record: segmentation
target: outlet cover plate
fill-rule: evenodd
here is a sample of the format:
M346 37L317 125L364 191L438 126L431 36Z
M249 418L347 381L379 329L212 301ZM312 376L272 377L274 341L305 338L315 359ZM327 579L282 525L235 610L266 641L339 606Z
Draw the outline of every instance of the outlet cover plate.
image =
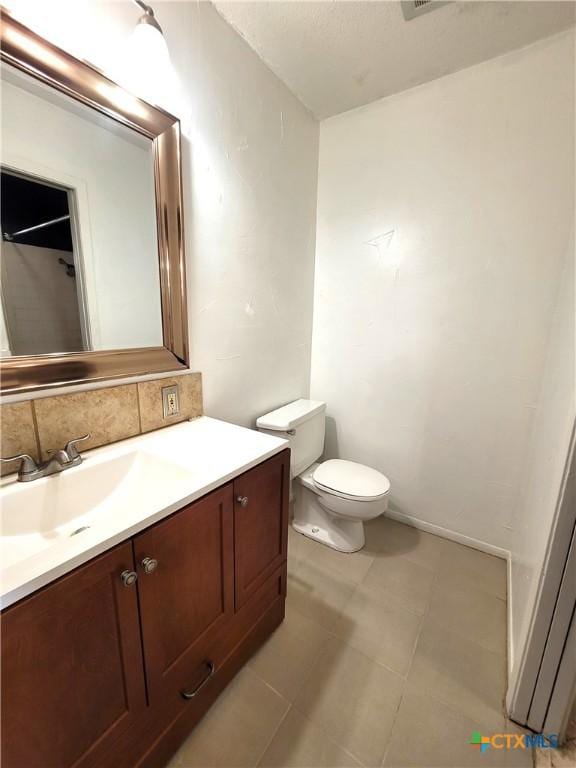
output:
M179 398L178 385L173 385L162 388L163 414L164 419L170 418L179 415L180 411Z

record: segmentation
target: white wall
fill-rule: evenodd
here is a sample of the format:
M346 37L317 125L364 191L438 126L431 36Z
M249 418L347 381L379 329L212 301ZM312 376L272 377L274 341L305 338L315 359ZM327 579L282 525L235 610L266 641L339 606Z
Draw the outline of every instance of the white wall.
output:
M392 481L392 504L396 511L509 551L524 522L515 507L540 387L548 339L574 208L574 37L572 31L321 123L318 222L311 395L327 401L331 422L326 454L365 462L383 471Z
M153 5L165 34L181 88L179 101L171 98L168 106L184 120L184 191L192 368L203 372L206 413L243 424L251 424L256 416L277 405L308 394L309 383L315 235L318 126L314 119L207 2L163 2ZM138 9L128 0L107 4L91 0L45 3L10 0L7 4L26 21L54 41L110 71L139 17Z
M190 140L186 142L185 192L188 202L186 223L192 367L203 372L206 413L249 426L268 409L309 394L315 240L318 149L318 123L207 2L162 7L162 17L175 62L189 97L191 117Z
M512 624L511 628L512 654L515 664L519 664L533 615L549 541L549 535L553 527L576 414L575 339L575 281L574 242L573 236L567 250L554 316L544 374L537 404L516 516L517 523L512 550L511 589ZM512 677L516 676L516 668L512 669Z
M29 93L27 78L18 77L11 82L2 81L2 162L12 168L64 186L75 191L75 210L72 215L78 227L82 254L75 254L75 262L83 265L92 349L111 349L162 345L162 325L156 227L152 146L150 141L119 126L113 120L106 120L51 89L47 98L42 90ZM42 132L40 141L38 135L39 125Z

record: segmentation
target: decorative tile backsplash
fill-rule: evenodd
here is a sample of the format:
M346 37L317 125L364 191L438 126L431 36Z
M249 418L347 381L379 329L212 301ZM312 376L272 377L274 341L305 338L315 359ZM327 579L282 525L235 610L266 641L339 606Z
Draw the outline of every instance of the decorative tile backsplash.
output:
M1 406L1 453L3 457L26 453L38 460L39 452L39 447L32 409L31 401L14 403ZM0 471L4 474L15 471L18 465L18 461L0 465Z
M182 376L145 381L137 383L140 412L140 431L144 433L187 419L195 417L202 414L202 385L200 373ZM177 384L179 385L179 395L180 413L176 416L163 417L162 388Z
M68 440L90 433L92 437L82 444L82 451L124 439L202 415L203 409L201 373L191 373L185 375L56 396L10 404L2 404L1 409L1 453L3 457L27 452L36 459L46 459L49 451L63 447ZM179 386L180 414L163 419L162 388L175 384ZM2 475L17 471L18 461L1 465Z
M31 403L35 414L41 459L46 460L49 452L62 448L69 439L91 433L91 438L78 447L84 450L137 435L140 431L138 408L138 395L136 385L132 384L103 389L80 392L56 397L36 400Z

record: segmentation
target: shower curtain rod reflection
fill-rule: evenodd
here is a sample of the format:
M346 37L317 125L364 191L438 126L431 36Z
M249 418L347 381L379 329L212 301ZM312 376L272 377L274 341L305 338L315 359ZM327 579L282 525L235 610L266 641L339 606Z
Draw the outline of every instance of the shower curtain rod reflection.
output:
M8 241L12 241L15 237L35 231L70 219L70 215L65 215L34 226L22 229L12 233L3 233L4 239Z

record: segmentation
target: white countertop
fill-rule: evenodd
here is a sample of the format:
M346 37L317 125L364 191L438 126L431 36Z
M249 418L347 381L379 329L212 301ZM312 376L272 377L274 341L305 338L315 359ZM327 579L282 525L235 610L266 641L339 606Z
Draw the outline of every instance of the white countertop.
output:
M186 505L288 447L286 440L206 417L197 419L86 452L82 465L55 475L28 483L18 483L14 474L3 478L0 484L0 541L2 545L0 568L0 608L5 608ZM86 529L74 535L72 531L86 525Z

